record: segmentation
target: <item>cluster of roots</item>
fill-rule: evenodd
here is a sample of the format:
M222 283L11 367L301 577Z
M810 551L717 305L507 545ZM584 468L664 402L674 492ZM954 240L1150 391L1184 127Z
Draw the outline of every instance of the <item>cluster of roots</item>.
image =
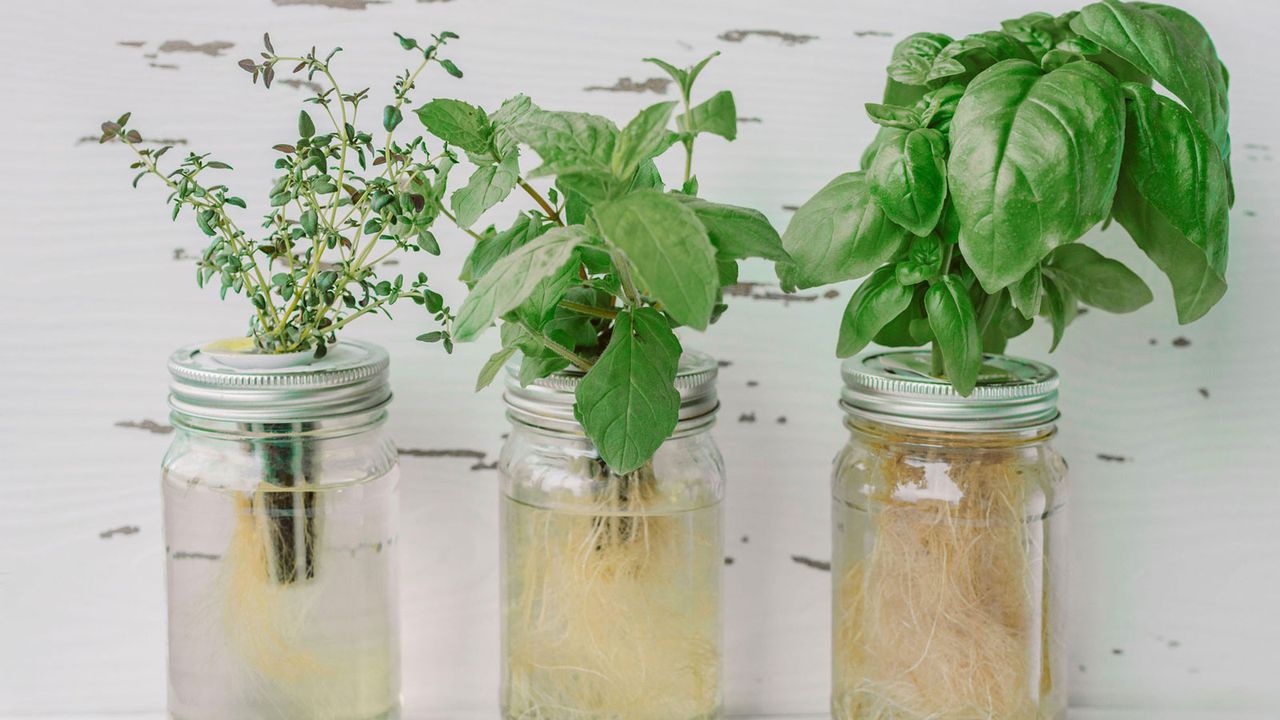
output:
M554 509L534 507L506 499L505 639L504 714L510 720L696 720L717 717L720 700L719 584L721 556L717 507L672 514L653 511L653 470L648 466L629 475L602 477L594 496L567 500Z
M864 487L875 487L867 508L851 510L845 517L847 544L835 578L836 627L833 714L836 720L1044 720L1061 717L1063 700L1051 651L1050 594L1043 516L1028 516L1028 493L1038 488L1037 466L1014 452L998 450L947 454L944 448L933 459L921 461L919 447L909 456L888 445L873 449ZM929 486L945 485L940 492L920 492Z

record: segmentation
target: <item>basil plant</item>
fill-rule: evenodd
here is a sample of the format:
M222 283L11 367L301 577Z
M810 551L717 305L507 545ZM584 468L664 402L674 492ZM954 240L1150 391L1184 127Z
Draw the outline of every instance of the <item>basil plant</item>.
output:
M610 468L620 474L634 471L648 461L677 425L680 397L674 385L682 349L675 328L705 329L725 310L722 288L737 281L737 261L749 257L785 260L780 237L761 212L700 199L692 165L695 140L707 132L731 140L736 136L736 110L732 95L725 90L696 105L691 103L692 84L711 57L688 69L651 59L673 78L682 98L648 106L622 128L598 115L543 110L522 95L507 100L494 113L458 100L437 99L416 110L425 127L475 166L467 185L453 192L444 211L476 239L461 276L471 289L452 326L455 341L474 340L497 320L501 326L502 348L483 366L476 389L486 386L517 352L521 353L519 380L526 384L572 366L585 373L576 390L575 414ZM518 187L533 203L506 229L474 227L481 214L505 199ZM667 190L653 160L675 146L683 153L684 176L678 190ZM552 177L552 186L544 195L526 180ZM542 162L526 172L520 164L530 150Z
M976 384L984 352L1000 352L1039 315L1052 322L1054 350L1081 303L1109 312L1128 313L1152 301L1151 291L1133 271L1077 241L1094 226L1117 221L1170 280L1180 323L1201 318L1225 293L1229 208L1233 202L1228 128L1227 73L1206 30L1191 15L1168 5L1106 0L1060 16L1036 13L1002 23L1002 29L956 39L932 32L909 36L893 49L883 101L865 108L880 129L863 156L860 169L835 178L797 211L782 239L791 260L777 265L784 288L806 288L870 275L852 296L840 328L836 354L847 358L873 342L888 346L933 345L933 371L967 396Z

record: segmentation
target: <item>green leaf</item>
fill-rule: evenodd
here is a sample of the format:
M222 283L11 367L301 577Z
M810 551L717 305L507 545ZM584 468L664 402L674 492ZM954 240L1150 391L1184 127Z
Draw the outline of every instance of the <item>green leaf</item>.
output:
M899 106L875 103L867 103L863 106L871 120L883 128L893 128L907 130L915 130L923 125L921 115L912 108Z
M619 134L615 125L605 117L582 113L550 112L535 108L531 108L508 126L511 135L534 150L548 166L596 168L609 172L614 148Z
M782 237L782 244L792 261L777 265L779 276L787 287L807 288L862 277L891 259L907 244L909 232L889 220L872 198L863 172L841 174L796 210Z
M513 154L507 156L501 163L481 166L474 171L466 186L455 191L451 197L450 203L459 225L469 227L475 223L483 213L507 197L516 184L519 177L519 170L517 156Z
M298 133L301 138L309 138L313 136L315 132L315 126L313 121L307 112L304 110L299 112L298 123Z
M898 283L904 286L914 285L937 277L942 273L943 251L942 241L934 235L927 235L913 239L906 258L898 263L895 268L895 276Z
M456 78L463 78L463 72L459 69L455 63L447 59L440 59L438 62L447 73Z
M1046 274L1043 279L1044 291L1044 299L1042 311L1051 321L1053 332L1050 352L1055 351L1062 339L1066 328L1074 319L1077 313L1077 299L1069 288L1055 279L1052 275Z
M570 288L579 283L578 262L568 262L559 271L542 279L524 301L511 313L511 317L531 329L542 330L555 313L559 302Z
M1173 7L1147 3L1128 3L1107 0L1086 6L1070 23L1074 31L1102 46L1146 75L1152 77L1183 102L1209 136L1225 161L1229 154L1227 78L1208 34L1196 20L1186 13Z
M491 122L483 109L458 100L450 99L435 99L419 107L415 112L424 126L433 134L445 142L460 148L471 154L483 156L490 154L490 140L494 131Z
M1057 248L1047 259L1045 267L1059 281L1074 293L1085 304L1113 313L1125 313L1132 312L1150 303L1153 298L1151 291L1139 276L1118 261L1104 257L1091 247L1078 243L1073 243Z
M673 193L669 195L693 211L706 230L708 237L717 250L717 257L723 259L741 259L756 257L776 261L788 261L790 257L783 248L780 236L765 216L757 210L730 205L714 203L679 193Z
M1212 142L1188 111L1177 103L1141 86L1129 85L1125 88L1130 97L1124 161L1113 214L1134 240L1171 281L1179 321L1185 324L1200 318L1212 308L1226 291L1225 273L1228 255L1228 213L1229 187L1225 167Z
M888 218L918 236L928 235L938 223L947 193L946 164L946 143L941 133L932 129L916 129L889 136L880 148L867 175L867 183L871 194Z
M644 293L662 303L668 314L679 323L701 330L707 328L715 301L718 273L715 261L715 250L695 213L680 202L655 190L640 190L594 207L594 216L601 232L609 243L620 250L634 267L636 278Z
M1025 46L1010 35L997 31L988 31L967 36L948 45L938 53L929 69L926 80L931 85L960 80L975 75L1001 61L1012 59L1031 61L1035 57Z
M948 163L948 186L960 220L960 250L984 289L990 294L1020 279L1056 246L1074 241L1108 215L1120 166L1124 124L1122 95L1117 80L1095 63L1073 62L1044 75L1031 61L1009 60L997 64L974 78L958 105L950 130L952 148Z
M929 324L943 357L947 379L961 396L970 396L976 384L978 373L982 363L981 341L975 312L967 290L960 278L954 275L944 275L926 291L925 303Z
M687 93L688 86L690 81L688 73L684 70L672 64L658 58L644 58L643 61L653 64L659 67L671 77L677 84L683 93Z
M614 473L621 474L633 471L649 460L674 429L678 419L680 397L674 386L681 350L680 344L661 313L651 308L645 307L620 313L615 322L610 343L576 389L575 415L596 446L602 459Z
M544 233L547 227L540 223L532 221L529 215L523 213L518 215L512 227L500 233L487 232L475 245L463 265L459 278L470 285L487 273L494 263Z
M855 355L868 345L880 331L908 308L912 301L913 289L898 284L892 266L885 266L878 269L862 282L852 296L845 310L840 327L836 352L838 357L845 358Z
M1039 265L1031 269L1021 278L1008 286L1012 306L1020 312L1022 316L1029 319L1033 318L1039 313L1042 294L1042 275Z
M494 126L494 144L500 157L505 157L517 149L517 139L511 135L509 128L535 109L530 99L521 93L505 101L497 110L490 114L490 119Z
M384 107L383 116L383 126L386 131L391 132L399 125L403 118L401 110L396 105L388 105Z
M490 385L518 349L513 345L501 349L492 355L481 368L475 386L475 391L479 391Z
M706 133L716 134L730 141L736 139L737 125L737 111L732 93L728 91L720 91L707 100L691 108L689 113L680 115L678 125L681 131L695 134Z
M887 68L890 79L905 85L918 86L925 85L934 60L943 49L952 42L952 38L946 35L933 33L916 33L899 42L894 48L891 61Z
M313 208L309 208L299 216L299 224L307 237L314 237L318 230L318 221L319 219L317 211Z
M485 330L496 318L510 311L524 301L535 289L542 279L559 271L571 258L576 247L590 240L590 235L581 225L555 228L497 261L489 271L479 279L459 310L454 325L454 339L460 342L472 340Z
M635 173L641 162L654 156L670 146L670 133L667 127L676 103L672 101L654 104L643 110L621 131L614 146L611 157L611 169L614 176L623 181L630 180Z

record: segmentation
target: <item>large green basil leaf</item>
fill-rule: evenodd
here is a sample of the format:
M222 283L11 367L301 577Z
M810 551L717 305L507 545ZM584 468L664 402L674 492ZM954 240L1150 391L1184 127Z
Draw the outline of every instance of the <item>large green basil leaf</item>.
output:
M670 316L683 325L702 330L709 324L719 283L714 248L705 229L694 212L679 201L656 190L639 190L616 200L596 205L593 212L596 223L607 241L619 250L634 267L637 280L646 294L659 301Z
M1034 57L1030 50L1009 34L996 31L987 31L968 36L949 44L935 58L925 79L932 87L970 77L1003 60L1016 59L1032 61Z
M958 276L945 274L927 290L925 297L925 305L930 327L943 357L946 376L960 396L969 396L975 387L982 362L981 338L975 311L967 290Z
M837 343L837 356L841 358L851 357L867 346L881 330L902 313L906 311L912 300L913 288L901 286L896 280L893 266L884 266L874 272L862 282L852 296L843 315Z
M457 223L464 228L469 227L477 221L483 213L507 197L516 184L519 177L518 155L512 153L505 157L501 163L484 165L475 170L466 186L455 191L451 198L451 203Z
M819 191L795 212L782 237L782 244L792 261L776 265L781 282L788 288L806 288L862 277L894 257L907 244L909 233L889 219L871 197L864 172L842 174Z
M783 248L780 236L765 216L757 210L724 204L719 204L679 193L668 194L693 211L706 230L709 238L717 250L717 257L724 259L741 259L757 257L775 261L786 261L790 258Z
M1124 120L1123 95L1116 79L1096 64L1075 61L1043 75L1037 64L1011 59L997 64L975 78L958 104L950 132L952 147L948 169L949 189L961 223L960 248L983 288L990 294L1021 278L1056 246L1074 241L1108 215L1121 161Z
M1116 219L1171 280L1179 322L1189 323L1204 315L1226 292L1225 274L1228 255L1228 186L1225 167L1207 134L1186 109L1174 101L1140 85L1125 86L1130 98L1125 156L1114 211Z
M576 390L575 414L607 465L615 473L630 473L648 460L673 431L678 419L680 396L674 386L681 350L680 344L662 314L650 307L621 312L616 319L610 343L593 367L580 381Z
M611 168L614 176L627 182L633 177L641 163L669 147L671 134L667 127L676 104L673 100L652 105L640 112L620 133L611 155Z
M1145 74L1152 77L1182 101L1211 138L1224 159L1229 155L1227 79L1208 34L1198 22L1185 12L1168 6L1146 3L1131 3L1106 0L1085 7L1071 22L1072 29L1118 56Z
M892 53L892 57L887 69L889 77L892 81L909 86L925 86L934 60L944 48L952 42L952 38L946 35L933 33L917 33L907 37L896 45Z
M485 275L480 278L459 309L454 325L454 339L461 342L474 339L498 317L518 306L533 293L543 279L560 271L572 257L574 249L590 240L590 235L582 226L555 227L540 237L498 260Z
M938 222L946 195L946 142L939 131L931 129L915 129L890 136L880 148L867 175L868 186L872 196L888 218L918 236L928 235Z
M1078 243L1072 243L1058 248L1049 255L1044 268L1070 290L1085 304L1113 313L1125 313L1132 312L1150 303L1153 298L1151 291L1139 276L1119 261L1105 257L1089 246Z

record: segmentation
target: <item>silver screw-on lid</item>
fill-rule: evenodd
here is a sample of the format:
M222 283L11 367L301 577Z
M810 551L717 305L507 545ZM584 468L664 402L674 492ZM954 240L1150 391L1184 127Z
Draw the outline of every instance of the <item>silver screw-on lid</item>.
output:
M523 387L519 380L519 361L507 364L504 399L508 407L508 416L513 420L538 427L565 432L582 433L582 429L573 412L576 388L585 373L572 368L535 381ZM686 351L681 357L674 385L680 396L679 421L676 434L710 423L719 406L716 390L717 363L711 356L695 351Z
M1058 375L1053 368L1040 362L1000 355L985 355L977 386L969 397L961 397L948 382L931 375L930 352L922 350L896 350L868 354L847 360L841 365L844 384L841 406L852 416L914 428L967 432L1024 428L1046 425L1057 419Z
M236 362L232 365L197 346L184 347L172 355L168 365L171 376L169 404L175 412L203 419L243 422L273 422L323 419L372 410L388 402L391 396L388 353L378 345L344 340L331 346L324 358L286 367L252 367L252 363Z

